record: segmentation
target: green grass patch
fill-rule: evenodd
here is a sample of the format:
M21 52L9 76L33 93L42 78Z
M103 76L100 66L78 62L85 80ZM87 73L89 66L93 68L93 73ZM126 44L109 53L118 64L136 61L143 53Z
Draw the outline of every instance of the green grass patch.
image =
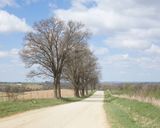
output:
M155 106L148 103L140 102L136 100L132 100L121 98L113 97L112 95L108 95L108 91L106 91L105 94L105 102L104 106L107 114L107 117L112 127L113 128L159 128L160 126L160 107Z
M0 117L4 117L12 115L18 113L34 109L36 109L44 107L52 106L62 104L74 102L82 100L85 98L86 98L92 95L94 93L92 93L87 96L79 98L73 97L64 98L60 99L35 99L31 100L17 101L10 101L0 102Z

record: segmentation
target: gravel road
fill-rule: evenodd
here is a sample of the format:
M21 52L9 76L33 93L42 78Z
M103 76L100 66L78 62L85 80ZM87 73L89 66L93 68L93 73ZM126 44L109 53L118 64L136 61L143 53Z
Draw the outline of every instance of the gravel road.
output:
M97 91L94 95L81 101L57 106L44 108L41 109L33 110L19 114L5 118L0 119L0 128L109 128L106 117L103 107L104 93L103 91Z

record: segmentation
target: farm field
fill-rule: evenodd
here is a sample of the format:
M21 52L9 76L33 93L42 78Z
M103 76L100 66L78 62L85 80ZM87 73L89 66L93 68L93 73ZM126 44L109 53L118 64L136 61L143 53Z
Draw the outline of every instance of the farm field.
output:
M11 97L11 101L12 99L12 98L16 98L16 100L23 100L38 99L44 99L53 98L54 96L54 91L52 90L41 90L37 91L31 91L20 93L15 94L17 93L15 93L13 97ZM63 97L73 97L74 95L74 93L72 89L63 89L61 90L62 96ZM5 92L0 92L0 101L8 101L9 99L9 98Z

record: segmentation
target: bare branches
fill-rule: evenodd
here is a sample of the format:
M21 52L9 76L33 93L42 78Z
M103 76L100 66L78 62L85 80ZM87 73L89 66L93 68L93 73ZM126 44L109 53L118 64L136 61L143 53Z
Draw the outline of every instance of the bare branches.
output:
M48 18L50 19L43 20L35 24L33 28L35 32L31 32L25 35L25 43L24 47L20 53L23 62L27 65L25 66L29 68L35 65L37 65L37 70L33 71L29 74L30 77L39 76L43 75L46 76L53 78L54 82L55 92L55 97L59 98L60 96L61 98L60 90L58 91L59 95L57 95L57 89L60 88L60 81L62 74L63 69L65 65L69 62L70 55L77 47L82 46L79 44L85 44L87 41L89 37L89 33L88 31L83 24L71 21L67 23L59 19L55 18ZM78 71L75 72L78 73Z
M85 89L86 90L86 94L88 94L88 89L90 84L90 89L95 89L95 85L96 85L98 81L99 75L97 64L97 60L93 54L92 54L87 45L88 44L79 44L71 51L70 52L69 56L68 61L66 64L64 69L63 72L64 79L68 80L73 85L75 93L75 96L79 97L80 96L79 91L80 91L82 96L86 95L84 93Z

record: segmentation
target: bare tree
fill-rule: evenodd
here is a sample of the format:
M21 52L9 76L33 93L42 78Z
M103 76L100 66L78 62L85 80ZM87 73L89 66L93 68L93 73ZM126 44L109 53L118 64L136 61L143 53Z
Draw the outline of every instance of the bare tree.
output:
M63 73L64 78L70 82L73 85L74 89L74 95L77 97L81 96L79 95L83 96L85 95L85 91L86 89L86 94L88 94L88 86L93 83L91 83L93 79L98 78L98 74L99 75L96 71L97 71L97 60L94 56L93 54L89 49L87 45L88 44L80 44L79 46L78 44L76 48L71 51L70 52L68 61L65 66Z
M35 24L33 28L34 31L27 34L25 38L25 43L24 47L20 53L21 56L23 61L26 65L29 68L35 65L36 65L37 69L36 70L32 70L29 75L30 77L39 76L44 76L52 78L54 82L53 84L54 88L54 93L56 98L61 98L61 91L60 82L63 69L64 66L68 58L68 55L73 48L77 45L84 42L88 39L88 31L83 24L71 21L67 22L67 23L59 19L55 18L49 18L51 19L43 20Z
M63 75L64 79L68 81L73 85L74 89L74 95L77 97L81 96L79 95L80 81L80 62L82 62L83 61L82 56L85 54L81 54L85 52L84 51L85 43L83 44L76 45L76 47L73 47L75 48L71 50L69 55L68 57L68 61L66 63L65 67L63 71Z
M81 95L84 96L85 94L85 90L87 95L88 95L88 89L90 84L94 84L91 82L93 81L95 77L99 78L98 68L97 61L96 57L94 56L92 52L88 49L86 49L86 51L85 55L83 59L84 59L82 64L81 71Z

